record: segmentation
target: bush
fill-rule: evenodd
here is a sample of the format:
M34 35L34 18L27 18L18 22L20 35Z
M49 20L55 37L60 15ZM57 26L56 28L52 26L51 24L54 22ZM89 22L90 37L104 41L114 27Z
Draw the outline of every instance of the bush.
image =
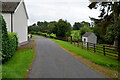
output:
M9 37L10 44L9 45L9 49L10 57L12 57L14 53L15 52L17 47L18 47L18 41L17 34L15 33L9 33L8 37Z
M4 20L2 16L0 14L0 22L2 22L1 26L2 24L2 34L0 34L1 37L2 35L2 40L1 38L2 44L2 50L1 48L0 52L3 52L0 54L2 58L0 58L1 61L2 59L2 63L3 63L7 61L12 57L14 52L15 52L17 47L18 47L18 39L16 34L14 33L10 33L8 34L5 21Z
M2 22L1 26L2 24L2 35L1 33L2 39L1 38L2 43L2 50L1 48L2 56L2 61L7 61L7 60L9 56L9 41L8 34L5 21L4 20L2 16L0 14L0 19L1 21L0 22Z

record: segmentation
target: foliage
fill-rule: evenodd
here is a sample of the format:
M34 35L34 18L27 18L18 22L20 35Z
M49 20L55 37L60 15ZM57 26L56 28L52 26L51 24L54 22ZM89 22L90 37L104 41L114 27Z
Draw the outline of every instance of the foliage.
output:
M80 33L80 30L72 32L72 37L74 41L82 41Z
M93 34L94 32L97 37L97 42L101 44L104 42L104 36L102 35L102 31L101 27L97 27L96 24L93 29Z
M49 24L47 21L41 22L38 21L37 24L34 24L28 27L28 33L40 32L47 33Z
M0 18L2 21L1 20L2 24L2 35L1 33L2 37L2 40L1 38L2 42L2 51L1 49L2 53L2 58L1 58L3 63L9 60L13 55L16 50L16 49L18 46L18 41L17 34L13 33L10 33L8 34L5 21L4 20L2 16L0 14Z
M85 28L85 26L88 27L90 26L90 23L85 21L82 21L81 23Z
M73 30L71 35L73 40L76 41L82 41L82 35L86 33L87 32L92 32L92 30L90 26L88 26L88 23L83 21L82 23L83 25L82 29L81 27L80 30Z
M51 33L56 34L57 37L65 37L70 36L71 32L71 24L66 21L65 21L61 19L57 22L55 21L48 22L44 21L45 22L39 22L38 20L37 24L34 24L28 27L28 32L33 34L37 33L38 35L39 32L43 33L47 33L46 36L48 33L50 37L50 34L53 34Z
M100 10L101 12L99 17L100 19L91 18L91 20L93 20L97 25L98 23L101 28L102 26L102 31L105 36L105 39L108 39L106 40L111 42L109 43L113 43L113 41L119 41L119 38L115 38L119 36L118 35L114 35L114 33L118 34L119 33L118 29L119 30L117 26L119 25L119 21L120 9L120 1L116 2L113 0L110 2L93 2L88 6L91 10L92 8L96 9L100 7Z
M25 77L27 73L27 71L32 60L34 55L34 51L30 49L26 50L20 50L16 51L16 53L14 55L9 61L2 65L2 76L3 80L5 78L25 78Z
M2 44L2 61L7 61L9 58L10 53L9 52L9 42L10 44L8 34L6 26L6 23L3 18L1 14L0 16L0 21L1 19L0 23L1 21L2 22L1 26L2 24L2 35L1 33L2 37L2 40L1 38Z
M83 24L79 22L75 22L73 26L73 30L80 30L81 27L83 27Z
M113 24L107 28L107 34L105 35L105 39L108 41L113 42L114 40L118 40L120 37L120 16L119 19L115 24Z
M65 21L61 19L57 22L56 29L56 36L59 37L65 37L70 36L71 32L71 24L66 21Z
M80 34L81 36L87 32L92 32L92 29L91 31L90 27L85 26L80 29Z
M18 46L18 42L17 33L12 33L14 32L10 33L9 34L8 38L9 36L9 43L10 41L9 46L9 51L10 55L8 56L12 57L16 50Z
M57 23L56 21L52 21L49 23L49 27L47 32L49 35L53 33L57 33L56 32L55 28Z

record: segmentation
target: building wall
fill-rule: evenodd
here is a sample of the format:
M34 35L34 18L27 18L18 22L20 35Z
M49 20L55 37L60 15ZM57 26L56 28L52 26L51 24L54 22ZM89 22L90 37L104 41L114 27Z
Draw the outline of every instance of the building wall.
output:
M11 32L11 14L9 13L2 13L3 17L6 22L8 32Z
M82 39L83 43L85 38L87 43L88 42L88 38L86 37L82 37Z
M14 25L13 31L16 32L17 32L19 40L19 43L24 42L28 40L27 34L28 34L27 30L28 22L27 18L24 7L23 3L22 3L14 14L13 17L13 27Z
M88 42L93 43L95 43L96 45L97 41L97 37L92 33L88 38Z
M82 37L82 42L85 42L84 41L85 38L86 40L86 42L88 42L88 38L86 37ZM83 43L83 47L84 46L87 47L87 43L85 43Z

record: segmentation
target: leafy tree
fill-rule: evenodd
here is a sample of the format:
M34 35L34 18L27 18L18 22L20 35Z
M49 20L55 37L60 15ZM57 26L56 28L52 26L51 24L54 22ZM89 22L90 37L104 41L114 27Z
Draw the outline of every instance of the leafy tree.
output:
M80 34L81 36L87 32L92 32L92 29L91 31L90 27L85 26L81 28L80 31L81 33Z
M82 41L80 33L80 31L75 31L73 37L74 41Z
M94 20L96 22L104 22L105 24L110 22L111 24L106 25L107 28L103 28L106 26L102 26L103 29L107 29L106 32L107 35L106 36L107 38L112 40L113 38L114 40L115 47L116 45L118 48L118 52L120 53L120 38L119 33L120 31L119 30L120 24L119 23L120 9L120 1L118 0L111 0L111 2L93 2L88 6L91 10L92 8L97 9L100 5L100 9L101 13L99 17L101 18L99 19L92 18L92 20ZM112 38L110 37L108 37L112 34L110 33L113 33ZM120 54L119 55L119 61L120 59ZM109 0L105 0L107 1Z
M118 2L116 2L113 0L110 2L93 2L88 6L91 10L92 8L96 9L100 7L100 10L101 12L99 17L100 19L91 18L91 20L93 20L98 24L102 24L100 25L102 28L102 30L105 36L106 32L108 32L107 29L109 27L110 27L112 24L114 29L117 22L118 22L118 18L120 14L120 1ZM111 37L115 37L110 39L114 39L115 42L116 40L115 36L116 37L119 35L115 35ZM107 1L109 0L105 0ZM118 39L117 41L119 41Z
M6 26L6 23L3 18L1 14L0 15L1 28L2 27L0 30L2 34L0 34L0 41L2 45L2 47L0 44L0 62L2 59L2 63L3 63L9 60L13 55L16 50L16 49L18 46L18 39L16 34L14 33L10 33L8 34Z
M61 19L57 22L56 27L56 36L59 37L65 37L70 36L71 32L71 24L66 21L65 21Z
M101 27L97 27L95 24L95 27L93 29L93 34L94 32L97 37L97 42L102 44L104 41L104 36L102 34L102 28Z
M81 26L82 28L83 26L84 25L79 22L75 22L73 26L73 30L80 30Z
M90 25L90 23L88 22L83 21L80 23L84 26L89 27Z
M56 32L55 29L57 22L56 21L52 21L50 23L49 21L48 31L47 32L50 36L51 33L55 33Z
M9 39L7 30L6 25L6 23L3 18L1 14L0 15L0 21L2 24L1 23L2 29L2 35L1 33L2 37L2 51L1 49L2 53L2 60L3 62L7 61L7 60L9 57Z

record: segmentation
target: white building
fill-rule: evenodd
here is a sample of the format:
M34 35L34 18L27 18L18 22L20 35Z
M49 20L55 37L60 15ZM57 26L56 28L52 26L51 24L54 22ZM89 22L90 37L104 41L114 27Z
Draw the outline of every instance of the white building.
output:
M25 4L23 0L2 0L2 14L6 22L7 26L8 33L9 32L17 32L18 37L19 39L19 43L21 43L27 41L28 39L27 35L28 35L27 29L28 23L28 15L26 9Z
M87 43L90 43L97 44L97 37L94 33L90 32L86 32L82 37L83 46L87 46Z

